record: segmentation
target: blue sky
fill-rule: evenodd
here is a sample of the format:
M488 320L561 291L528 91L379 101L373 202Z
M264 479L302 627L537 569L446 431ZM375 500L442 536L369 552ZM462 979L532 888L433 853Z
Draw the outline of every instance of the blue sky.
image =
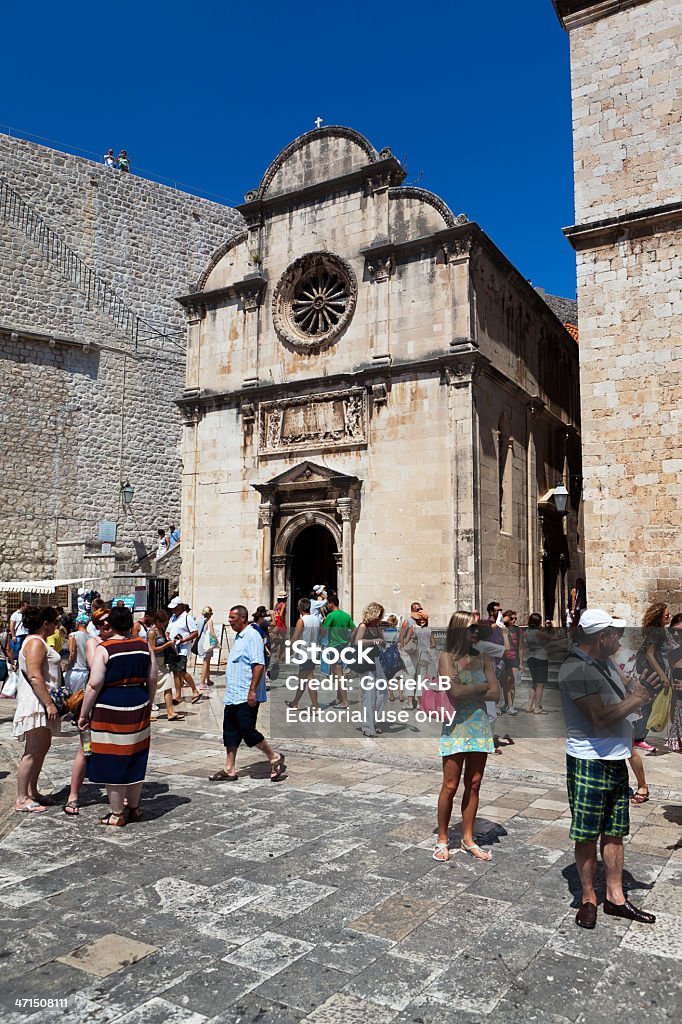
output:
M575 260L560 228L573 222L573 196L568 41L549 0L480 0L476 5L459 1L428 4L338 3L183 4L167 2L49 5L40 0L30 6L30 33L23 7L14 3L4 14L5 39L22 43L4 46L1 124L100 155L110 146L127 148L135 169L142 168L235 203L256 186L270 161L291 139L312 128L318 114L326 124L346 124L365 134L378 149L388 145L407 166L409 181L438 193L454 211L475 219L525 276L552 293L575 296Z

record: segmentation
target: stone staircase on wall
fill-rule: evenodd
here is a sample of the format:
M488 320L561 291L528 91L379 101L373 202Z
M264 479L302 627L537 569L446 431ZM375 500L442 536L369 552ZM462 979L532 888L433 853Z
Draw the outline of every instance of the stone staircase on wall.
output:
M168 580L169 596L178 591L182 562L182 540L167 552L152 563L153 575L159 578L164 578Z
M4 223L10 223L23 232L42 252L46 260L50 263L86 297L88 306L97 309L115 323L118 330L125 334L135 350L146 345L166 342L183 351L185 347L185 332L164 332L137 315L131 308L97 272L86 264L78 255L45 221L36 210L17 193L4 179L0 177L0 215Z

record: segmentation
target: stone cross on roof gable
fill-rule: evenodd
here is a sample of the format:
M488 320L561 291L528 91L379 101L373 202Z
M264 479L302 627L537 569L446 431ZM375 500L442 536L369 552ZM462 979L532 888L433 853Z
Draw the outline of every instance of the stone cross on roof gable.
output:
M317 129L319 129L323 123L323 119L322 118L318 116L315 120L315 125Z

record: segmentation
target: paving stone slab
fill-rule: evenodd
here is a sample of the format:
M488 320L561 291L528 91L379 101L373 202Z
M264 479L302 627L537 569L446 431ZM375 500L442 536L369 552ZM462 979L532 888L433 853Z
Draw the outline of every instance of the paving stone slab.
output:
M242 998L262 982L262 976L247 969L217 961L192 972L176 984L166 988L163 994L163 999L192 1012L197 1012L209 1018L215 1017L236 1001Z
M318 903L338 890L335 886L321 884L303 879L295 879L287 884L276 889L272 886L270 892L256 900L254 907L276 916L285 918L301 912Z
M405 1009L413 999L437 979L446 968L443 964L433 964L429 967L408 957L398 957L391 951L380 957L358 974L347 985L344 990L376 1004L398 1010ZM368 1007L368 1016L372 1015Z
M477 1014L481 1017L492 1013L500 999L504 996L514 977L500 960L491 958L481 959L473 957L465 951L454 963L451 969L441 972L436 980L424 990L423 995L430 997L448 1007L450 1011L463 1011Z
M356 975L393 946L392 941L378 936L354 931L346 928L330 937L317 939L313 950L308 954L307 959L350 975Z
M209 1024L298 1024L303 1015L301 1011L266 998L255 989L237 1001L233 1005L210 1019Z
M284 969L299 958L310 952L314 948L311 943L280 933L266 931L227 955L222 960L257 972L265 977L270 977Z
M369 1019L374 1024L390 1024L396 1018L397 1012L387 1007L371 1006L371 1017L368 1017L368 1009L366 1001L359 997L343 993L338 993L333 995L302 1019L305 1024L367 1024Z
M481 958L494 957L500 960L508 971L515 974L523 970L550 941L554 933L551 928L525 922L519 927L519 920L505 916L495 921L476 939L469 944L468 949L472 956Z
M530 1004L541 1010L561 1007L563 1015L573 1021L584 1008L592 1005L592 995L607 966L606 961L595 958L590 960L550 950L543 950L523 972L514 979L509 998L516 1001L522 998L524 1006Z
M680 925L680 918L671 914L658 912L656 916L656 922L652 925L639 924L635 922L631 924L623 938L621 945L622 950L629 950L637 953L669 958L678 961L682 961L682 929Z
M66 954L56 958L60 962L94 976L104 978L139 961L157 951L157 947L114 933L109 933L91 942L80 946Z
M204 1015L178 1006L160 997L153 997L131 1011L116 1018L117 1024L204 1024L209 1019Z
M390 897L376 907L365 914L350 920L349 925L356 931L367 932L398 942L439 910L440 904L435 901L412 898L403 894L398 894Z
M268 979L253 993L282 1003L307 1014L348 983L348 976L340 971L310 960L306 957L298 960L290 966Z
M20 976L0 984L0 1018L5 1019L19 1017L23 1020L34 1011L29 1008L15 1006L17 999L49 999L60 998L70 1000L76 993L80 993L83 987L83 972L61 963L49 962L25 972Z

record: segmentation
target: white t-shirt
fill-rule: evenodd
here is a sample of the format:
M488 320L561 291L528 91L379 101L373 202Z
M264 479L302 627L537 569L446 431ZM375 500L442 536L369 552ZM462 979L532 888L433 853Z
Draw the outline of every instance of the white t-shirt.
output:
M28 629L24 626L22 613L17 609L10 617L10 624L14 624L14 633L16 637L25 636L28 634Z
M167 632L170 638L174 638L178 636L185 637L196 630L196 623L190 614L183 611L179 616L173 616L169 622ZM191 653L191 642L179 644L177 648L178 654L185 657L189 657Z
M626 695L615 669L601 662L603 668L608 671L618 692L614 689L593 661L588 662L578 655L572 655L565 660L559 671L559 685L567 734L566 753L576 758L587 760L625 760L631 756L633 731L631 723L626 719L618 720L605 729L599 729L580 711L575 701L594 693L600 697L605 705L620 704Z

